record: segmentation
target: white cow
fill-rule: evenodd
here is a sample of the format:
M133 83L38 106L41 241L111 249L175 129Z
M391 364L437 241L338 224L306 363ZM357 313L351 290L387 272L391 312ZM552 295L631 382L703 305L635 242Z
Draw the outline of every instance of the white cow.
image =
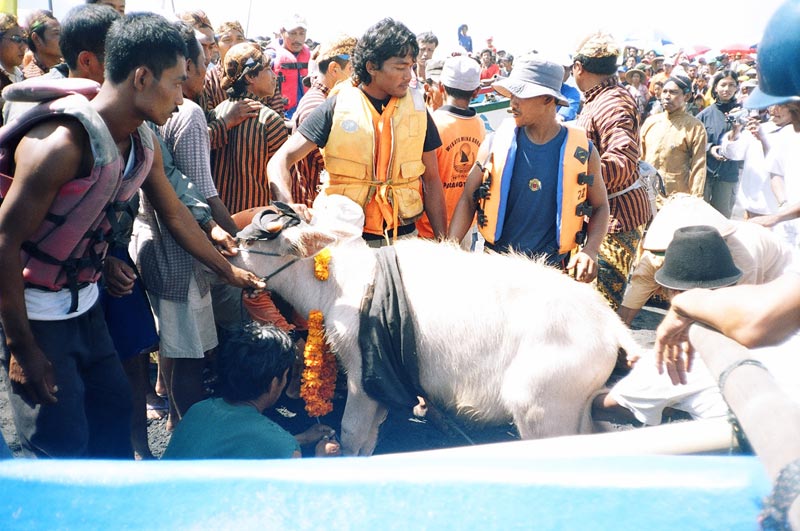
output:
M588 402L592 394L604 385L614 366L619 346L631 354L639 348L622 322L592 287L576 282L560 271L524 257L469 253L451 245L415 239L397 241L395 250L414 326L419 367L419 381L429 400L445 410L478 423L497 424L513 420L523 439L575 434L589 431ZM341 429L342 447L347 455L371 455L376 445L379 424L385 419L386 407L369 397L362 387L362 359L358 341L360 305L376 271L376 253L359 238L338 245L336 235L304 223L272 232L273 239L242 241L240 254L233 259L237 265L269 278L268 285L303 315L315 308L323 312L327 339L347 372L348 394ZM327 246L331 251L328 281L315 280L313 256Z

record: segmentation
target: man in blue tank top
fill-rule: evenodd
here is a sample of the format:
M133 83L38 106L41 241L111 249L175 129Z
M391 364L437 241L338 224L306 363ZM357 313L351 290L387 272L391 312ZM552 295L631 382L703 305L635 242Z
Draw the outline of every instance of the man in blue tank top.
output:
M608 217L608 202L600 174L599 156L581 129L563 126L556 117L557 107L569 104L560 92L564 71L563 66L534 53L519 59L509 77L496 82L493 86L500 94L510 98L512 119L505 122L493 136L484 140L450 224L448 237L458 240L462 239L478 211L478 223L490 249L500 252L518 252L531 256L544 256L548 263L569 270L579 281L590 282L596 277L596 256L601 242L606 233ZM594 175L593 185L585 176ZM585 233L585 239L578 236L578 232ZM582 224L588 216L587 226Z

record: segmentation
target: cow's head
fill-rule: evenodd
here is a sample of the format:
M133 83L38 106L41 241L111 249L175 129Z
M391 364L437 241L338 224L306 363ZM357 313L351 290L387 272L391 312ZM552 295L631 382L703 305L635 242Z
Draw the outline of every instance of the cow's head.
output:
M307 223L287 204L277 201L255 213L250 223L237 234L237 239L241 248L260 249L268 247L270 251L283 256L291 255L302 258L312 256L325 247L336 241L336 236L325 231L316 229Z

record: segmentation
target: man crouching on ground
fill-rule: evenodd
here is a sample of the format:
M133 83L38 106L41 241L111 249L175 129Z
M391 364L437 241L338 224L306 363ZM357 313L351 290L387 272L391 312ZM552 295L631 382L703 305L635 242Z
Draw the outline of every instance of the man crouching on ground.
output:
M280 396L287 383L289 369L295 361L294 345L288 334L276 327L252 323L220 345L219 364L220 397L209 398L195 404L191 407L173 433L162 459L265 459L298 458L302 456L300 445L313 445L317 457L337 456L341 454L340 446L334 438L335 432L330 426L317 423L295 437L264 415L264 411L273 406Z

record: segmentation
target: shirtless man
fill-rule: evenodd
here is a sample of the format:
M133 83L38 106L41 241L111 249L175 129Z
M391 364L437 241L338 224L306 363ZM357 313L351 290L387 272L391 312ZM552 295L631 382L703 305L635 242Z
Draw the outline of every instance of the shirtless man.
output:
M106 79L91 103L74 96L68 106L63 100L47 103L52 108L63 108L60 114L49 114L16 135L9 134L13 127L5 128L1 142L15 157L1 166L3 203L0 207L0 285L1 359L10 376L10 400L24 453L35 456L132 458L130 441L130 389L99 306L97 282L114 220L105 216L109 206L142 189L176 239L189 252L230 284L245 288L264 288L264 284L252 273L233 267L214 247L177 197L164 173L160 149L148 129L141 126L146 119L162 125L182 101L182 84L186 77L186 47L178 32L163 17L139 12L114 22L106 40ZM120 276L108 278L109 291L122 296L130 291L134 280ZM229 234L215 242L222 246L233 244Z

